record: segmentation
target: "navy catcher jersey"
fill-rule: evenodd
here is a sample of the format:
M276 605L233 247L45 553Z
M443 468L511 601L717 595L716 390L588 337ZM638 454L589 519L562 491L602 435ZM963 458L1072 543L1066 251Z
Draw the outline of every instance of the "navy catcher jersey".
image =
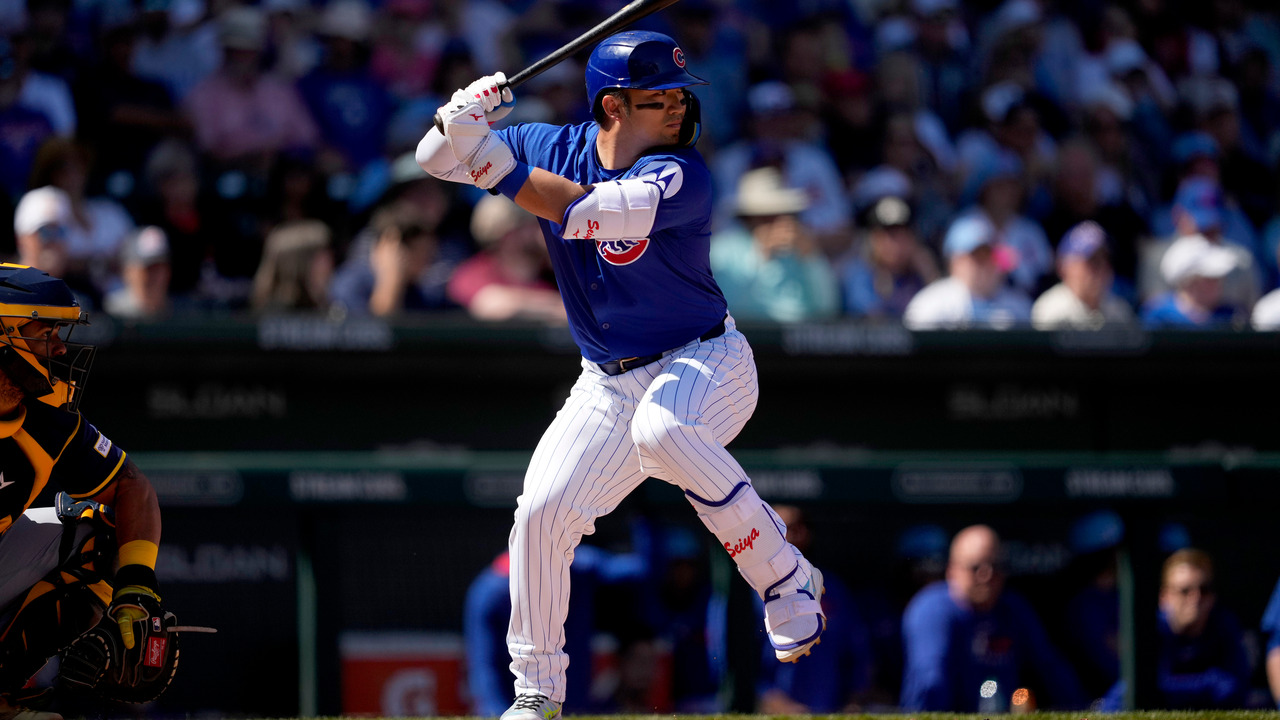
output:
M49 482L78 500L95 495L111 482L125 462L125 453L76 412L68 412L34 400L23 403L9 418L0 418L0 533L4 532L28 508Z
M586 359L598 363L624 358L656 354L696 339L726 316L726 302L710 271L709 257L712 192L710 174L701 155L694 149L673 149L643 156L632 167L610 171L601 166L595 150L599 126L593 122L575 125L522 124L496 131L517 159L584 185L643 176L663 188L653 227L647 238L620 240L582 240L562 237L560 225L543 219L539 221L550 255L575 341Z

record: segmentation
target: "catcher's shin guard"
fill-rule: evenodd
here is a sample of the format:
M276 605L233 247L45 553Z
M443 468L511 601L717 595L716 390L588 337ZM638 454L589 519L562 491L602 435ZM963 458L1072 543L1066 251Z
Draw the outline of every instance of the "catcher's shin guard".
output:
M824 590L821 575L785 537L786 526L748 483L740 483L723 502L708 501L686 491L686 495L698 511L699 518L715 535L737 565L740 573L764 601L766 629L779 661L791 662L808 653L825 628L825 616L819 601Z
M56 502L59 517L64 524L60 555L61 563L0 614L0 694L17 690L54 655L92 627L111 598L112 590L108 578L114 559L114 540L108 512L102 505L90 502L74 503L63 493L59 493Z

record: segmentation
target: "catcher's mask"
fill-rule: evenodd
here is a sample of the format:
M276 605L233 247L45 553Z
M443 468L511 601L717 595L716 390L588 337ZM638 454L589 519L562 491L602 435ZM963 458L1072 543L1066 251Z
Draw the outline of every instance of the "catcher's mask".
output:
M83 394L95 350L94 346L69 343L70 334L75 325L88 325L88 317L63 281L35 268L0 262L0 370L27 395L54 406L75 410Z

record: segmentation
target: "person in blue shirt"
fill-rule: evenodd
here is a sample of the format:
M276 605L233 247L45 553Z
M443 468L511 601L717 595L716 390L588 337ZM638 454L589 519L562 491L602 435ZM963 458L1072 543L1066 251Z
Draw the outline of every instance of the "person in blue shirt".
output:
M506 633L511 613L511 601L509 591L510 555L505 550L471 582L465 598L463 627L466 650L467 685L475 715L499 716L508 707L511 675ZM649 565L644 552L618 554L588 545L580 545L576 550L575 561L571 567L575 591L572 601L573 613L569 614L565 627L565 646L574 657L582 660L569 666L569 697L574 706L595 712L604 712L611 708L592 701L590 695L592 682L591 641L597 626L595 609L597 590L601 585L637 582L648 576Z
M861 711L870 691L874 668L869 631L850 589L834 575L828 573L824 578L826 593L821 600L830 622L821 642L804 665L763 663L758 711L765 714L803 714L852 712ZM776 505L774 509L786 524L788 540L803 552L810 550L813 534L800 507L788 505Z
M1076 710L1087 704L1074 671L1050 641L1032 606L1020 595L1006 588L1000 541L995 531L982 524L962 529L952 540L945 580L925 586L909 603L902 619L905 661L901 706L904 711L1007 712L1014 689L1029 688L1041 706Z
M1251 668L1244 648L1242 628L1234 615L1218 604L1214 584L1214 567L1211 557L1204 551L1194 548L1184 548L1173 553L1164 563L1159 601L1159 635L1161 643L1157 671L1157 682L1163 707L1174 709L1239 708L1244 706L1249 687Z
M758 380L751 347L736 325L710 269L711 173L693 145L699 132L698 100L688 87L704 83L688 71L684 52L672 38L655 32L629 31L608 37L593 50L585 72L593 122L562 126L528 122L495 130L490 125L508 113L515 99L502 73L483 78L456 92L438 112L439 126L427 132L416 150L417 161L431 176L502 193L538 217L575 341L581 353L580 373L566 403L542 437L529 464L510 536L512 613L508 636L516 698L503 720L556 720L567 697L563 632L570 593L570 568L578 541L649 476L677 485L765 605L765 625L778 661L793 662L808 654L825 627L822 574L785 539L786 526L758 495L744 469L724 448L746 424L758 401Z
M1235 255L1221 245L1212 243L1202 235L1187 235L1175 240L1165 252L1160 262L1160 271L1166 281L1173 289L1148 301L1142 309L1141 320L1147 327L1171 327L1189 329L1222 326L1232 323L1236 310L1223 302L1223 279L1237 268L1238 261Z
M1277 706L1280 707L1280 580L1276 586L1264 611L1261 628L1268 638L1264 662L1266 674L1271 695Z

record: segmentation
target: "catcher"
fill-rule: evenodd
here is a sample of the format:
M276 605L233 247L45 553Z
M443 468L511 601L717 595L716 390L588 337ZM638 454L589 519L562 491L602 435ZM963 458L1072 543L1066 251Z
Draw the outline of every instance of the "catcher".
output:
M0 720L58 720L58 714L40 711L52 700L52 688L31 688L28 681L56 654L62 653L61 680L65 686L92 691L105 699L138 702L154 699L164 690L176 669L178 652L173 616L162 611L154 568L161 531L160 509L152 485L121 449L76 411L95 348L67 343L71 328L89 323L65 282L34 268L0 262L0 514ZM47 487L58 490L54 507L29 507Z

